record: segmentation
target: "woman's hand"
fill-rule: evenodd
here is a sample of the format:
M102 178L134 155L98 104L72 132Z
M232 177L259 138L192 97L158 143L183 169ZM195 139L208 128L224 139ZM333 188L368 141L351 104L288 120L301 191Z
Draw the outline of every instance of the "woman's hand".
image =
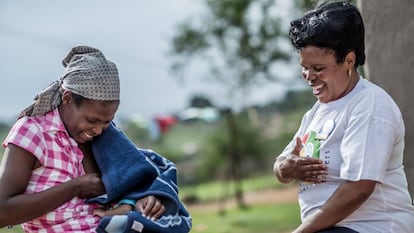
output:
M143 214L143 216L153 220L158 219L165 211L165 207L158 198L152 195L150 195L138 200L136 203L135 209Z
M285 157L278 157L275 162L273 169L275 174L280 181L284 183L289 183L294 179L302 181L312 182L317 183L324 182L319 176L327 174L327 168L320 159L311 158L307 157L300 157L299 155L302 147L302 143L300 138L296 138L296 144L290 155Z

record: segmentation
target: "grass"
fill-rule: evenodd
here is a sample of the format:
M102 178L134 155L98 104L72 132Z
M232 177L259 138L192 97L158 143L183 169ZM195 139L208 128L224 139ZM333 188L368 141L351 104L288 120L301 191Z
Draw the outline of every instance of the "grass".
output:
M248 233L257 232L264 233L287 232L295 228L300 223L299 212L299 208L297 203L287 203L289 204L262 205L264 204L252 206L246 209L241 209L236 207L227 211L225 214L219 214L217 211L207 212L200 210L189 209L193 219L193 224L192 233Z
M234 196L234 192L233 183L228 182L216 181L210 181L212 182L203 183L198 185L186 186L180 187L180 195L182 198L189 197L195 197L198 201L203 202L216 201L220 199L229 197ZM268 175L248 178L243 180L242 183L243 190L250 191L258 191L262 190L278 188L282 186L280 183L278 183L272 174Z
M296 200L292 203L274 204L262 204L250 205L245 209L241 209L237 207L227 208L224 214L220 213L220 208L215 203L211 204L217 208L202 208L189 206L188 209L193 219L193 224L192 233L248 233L255 232L266 233L289 232L300 224L299 207ZM196 195L198 201L211 203L220 199L225 194L229 196L233 194L234 190L229 183L216 181L211 182L189 187L180 187L180 196ZM273 175L248 178L243 181L243 188L246 193L252 191L257 192L262 190L275 189L282 187L282 185L276 181ZM228 190L225 193L223 189Z
M24 233L24 232L20 226L14 226L14 227L9 229L5 228L1 228L0 231L0 233Z

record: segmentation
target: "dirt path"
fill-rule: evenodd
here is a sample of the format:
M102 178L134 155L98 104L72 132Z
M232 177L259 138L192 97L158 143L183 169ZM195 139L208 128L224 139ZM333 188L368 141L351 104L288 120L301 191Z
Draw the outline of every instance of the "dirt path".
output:
M293 202L297 201L298 195L296 186L291 186L282 189L268 190L263 191L254 193L249 193L245 194L244 198L247 205L254 204L269 204L286 203ZM236 205L235 199L230 199L232 200L227 200L220 203L216 202L212 203L201 203L188 205L188 209L193 209L199 211L210 211L213 209L217 209L224 206L227 207L231 207Z

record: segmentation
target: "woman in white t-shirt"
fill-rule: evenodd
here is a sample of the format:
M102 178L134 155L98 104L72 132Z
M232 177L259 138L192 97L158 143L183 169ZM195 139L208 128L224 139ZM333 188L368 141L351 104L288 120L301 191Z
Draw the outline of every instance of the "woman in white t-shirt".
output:
M403 165L404 138L405 130L400 110L393 100L383 89L364 79L357 73L357 67L365 63L364 41L364 25L358 9L350 3L336 2L321 5L305 14L302 18L292 21L289 35L291 42L299 53L303 77L317 98L317 102L304 116L300 126L292 141L276 159L273 169L278 180L284 183L299 180L299 200L302 222L294 232L310 233L315 232L351 232L388 233L392 232L405 233L414 232L414 209L409 192Z

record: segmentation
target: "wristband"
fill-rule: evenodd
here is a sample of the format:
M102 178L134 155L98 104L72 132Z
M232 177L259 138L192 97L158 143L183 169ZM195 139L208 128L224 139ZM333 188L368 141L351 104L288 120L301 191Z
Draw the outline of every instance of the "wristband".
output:
M122 200L118 202L118 206L123 204L127 204L133 207L133 209L135 209L136 201L131 199L122 199Z

